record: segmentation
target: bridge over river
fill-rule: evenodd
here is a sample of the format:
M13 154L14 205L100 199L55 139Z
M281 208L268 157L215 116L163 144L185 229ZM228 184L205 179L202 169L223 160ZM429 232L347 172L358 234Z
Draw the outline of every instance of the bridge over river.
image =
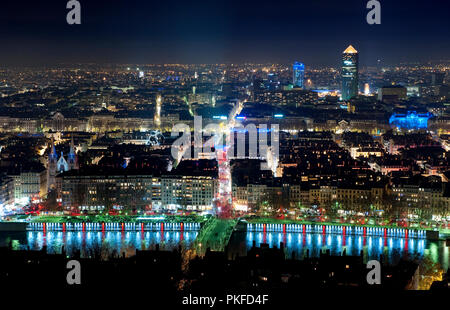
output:
M194 241L193 248L198 255L203 255L208 248L212 251L224 251L238 222L238 219L231 219L211 218L205 223L200 231L197 236L196 240Z

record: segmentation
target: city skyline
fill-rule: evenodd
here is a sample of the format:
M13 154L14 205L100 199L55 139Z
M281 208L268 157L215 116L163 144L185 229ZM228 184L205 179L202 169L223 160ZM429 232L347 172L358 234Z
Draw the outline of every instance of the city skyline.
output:
M53 287L86 289L97 295L100 288L123 295L129 304L141 294L124 294L125 289L143 289L147 306L161 300L166 305L277 305L288 301L301 302L301 292L316 291L333 303L360 292L382 296L410 290L447 291L450 287L450 82L449 3L438 0L257 1L149 1L27 0L23 3L7 2L0 12L0 201L0 283L16 287L23 297L41 286L52 297ZM339 297L332 299L328 292L337 292Z

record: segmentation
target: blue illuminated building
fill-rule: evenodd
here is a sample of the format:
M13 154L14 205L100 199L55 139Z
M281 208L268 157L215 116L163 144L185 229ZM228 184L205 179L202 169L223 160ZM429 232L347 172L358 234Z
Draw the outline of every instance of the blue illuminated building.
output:
M396 127L404 129L426 129L428 126L428 121L433 115L430 113L418 113L415 111L409 111L405 114L399 114L395 113L390 117L389 121L390 125L396 126Z
M304 88L304 76L305 66L304 64L299 62L295 62L293 65L293 83L294 87L297 87Z

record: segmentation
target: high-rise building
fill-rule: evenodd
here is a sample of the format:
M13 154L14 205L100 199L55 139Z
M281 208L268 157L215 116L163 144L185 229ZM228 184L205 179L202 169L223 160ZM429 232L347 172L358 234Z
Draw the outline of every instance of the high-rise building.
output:
M358 95L358 52L353 46L349 45L343 53L342 60L342 71L341 75L342 81L342 90L341 94L343 100L348 100Z
M293 65L293 83L294 87L304 88L304 74L305 68L304 64L299 62L295 62Z

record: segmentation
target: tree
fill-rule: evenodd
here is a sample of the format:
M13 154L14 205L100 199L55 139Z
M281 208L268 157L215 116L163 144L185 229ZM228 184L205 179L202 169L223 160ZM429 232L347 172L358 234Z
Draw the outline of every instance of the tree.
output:
M442 278L444 271L439 263L432 261L430 257L425 257L419 266L419 277L418 290L429 290L431 286L434 281L442 281Z

